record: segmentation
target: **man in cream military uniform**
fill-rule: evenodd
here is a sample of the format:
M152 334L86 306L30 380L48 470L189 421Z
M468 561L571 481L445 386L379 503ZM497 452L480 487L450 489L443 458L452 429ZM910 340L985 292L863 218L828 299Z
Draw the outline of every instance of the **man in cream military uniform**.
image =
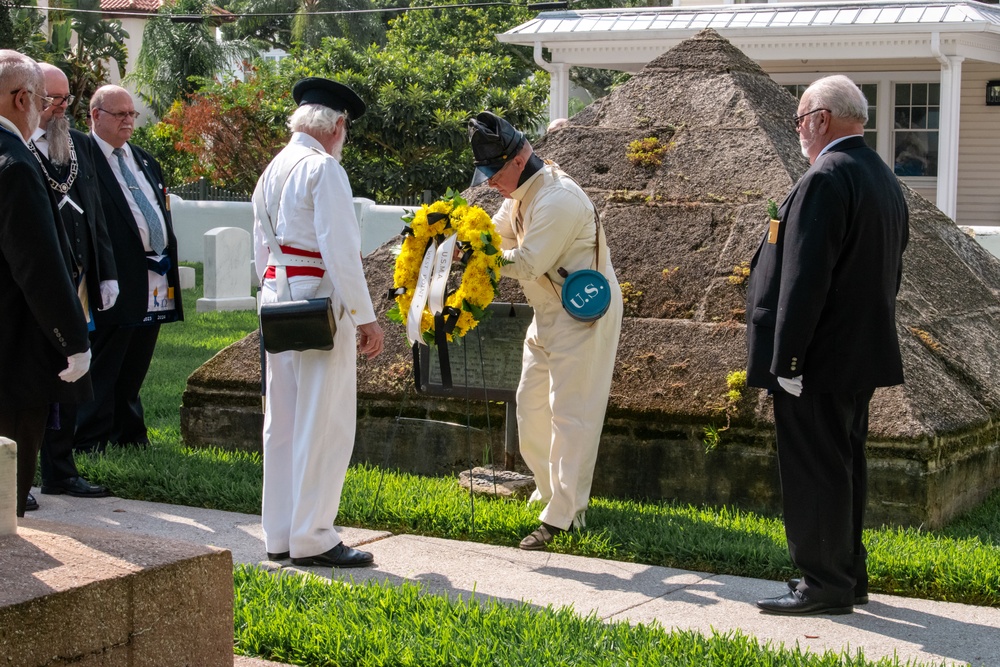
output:
M542 163L522 133L491 112L482 112L468 124L476 169L473 185L486 181L506 198L493 220L503 239L503 257L511 263L501 267L501 275L518 279L535 314L524 341L522 372L517 393L517 413L520 453L535 476L536 489L530 500L544 502L540 527L523 539L519 547L528 550L544 549L559 532L584 525L599 444L611 383L622 318L622 296L591 201L579 185L553 164ZM609 282L612 302L604 316L592 323L579 322L564 310L558 293L563 281L558 271L561 267L570 272L594 267L595 247L600 237L600 269Z
M373 556L344 545L334 526L347 469L353 451L356 422L356 351L374 359L383 349L383 334L375 315L361 263L361 240L349 180L340 162L350 123L364 114L365 104L350 88L330 80L312 77L297 82L292 95L299 106L287 122L293 136L260 177L253 196L255 264L262 286L261 303L331 296L338 324L333 349L266 354L266 405L263 437L264 471L262 522L269 559L291 558L296 565L351 567L371 565ZM280 245L280 258L269 247L269 236Z

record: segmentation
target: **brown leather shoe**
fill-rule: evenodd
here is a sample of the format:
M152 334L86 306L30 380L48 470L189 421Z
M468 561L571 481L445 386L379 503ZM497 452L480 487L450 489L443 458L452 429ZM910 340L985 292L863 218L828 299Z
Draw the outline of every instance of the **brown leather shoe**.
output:
M548 544L552 542L555 536L566 531L562 529L542 523L539 527L523 539L519 545L520 549L525 550L542 550L546 548Z

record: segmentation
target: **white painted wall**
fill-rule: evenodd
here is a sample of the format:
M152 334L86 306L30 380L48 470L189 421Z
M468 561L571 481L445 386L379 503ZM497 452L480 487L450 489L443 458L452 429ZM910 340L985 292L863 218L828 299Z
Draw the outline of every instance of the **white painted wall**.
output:
M218 227L234 227L246 230L252 235L253 223L252 205L248 202L187 201L171 193L170 204L174 229L178 242L178 260L192 262L204 262L204 234ZM356 215L360 224L362 239L362 255L368 255L384 243L398 235L404 226L401 218L408 211L412 211L414 207L378 205L370 199L356 198L354 202Z

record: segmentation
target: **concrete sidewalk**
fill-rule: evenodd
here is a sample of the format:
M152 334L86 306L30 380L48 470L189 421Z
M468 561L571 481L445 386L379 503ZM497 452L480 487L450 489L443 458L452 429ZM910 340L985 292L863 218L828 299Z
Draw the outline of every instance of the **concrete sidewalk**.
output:
M861 650L868 659L897 656L902 661L1000 666L1000 609L912 599L873 594L868 605L857 607L853 615L794 618L761 614L752 603L757 599L782 594L785 583L540 552L527 552L513 548L344 527L340 532L346 543L375 553L374 568L334 571L334 578L357 581L376 580L420 583L428 592L464 597L491 597L505 602L525 601L540 607L572 606L580 615L596 614L601 620L649 623L655 620L663 627L698 631L702 633L739 631L774 645L798 646L816 652ZM33 490L42 508L21 520L30 526L35 519L111 529L225 548L232 552L234 562L259 563L266 559L258 516L112 498L88 499L43 495ZM301 568L287 567L329 577L329 568Z

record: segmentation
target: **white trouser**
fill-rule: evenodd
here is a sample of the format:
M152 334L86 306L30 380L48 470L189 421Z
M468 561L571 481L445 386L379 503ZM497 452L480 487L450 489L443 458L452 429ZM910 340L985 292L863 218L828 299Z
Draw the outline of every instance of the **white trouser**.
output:
M300 558L318 555L336 546L341 540L334 526L347 469L354 447L356 420L356 330L348 317L340 317L332 351L267 353L266 406L263 434L263 456L264 476L262 518L266 549L270 553L289 551L292 557ZM292 299L300 299L328 295L332 289L328 280L295 278L290 280ZM262 304L277 301L274 280L265 280L261 298Z
M536 489L530 500L547 503L539 518L545 523L563 529L583 527L611 384L622 318L621 293L614 289L611 305L607 313L592 326L572 319L557 301L535 307L534 319L528 328L523 349L522 373L517 393L517 415L521 455L534 475Z

